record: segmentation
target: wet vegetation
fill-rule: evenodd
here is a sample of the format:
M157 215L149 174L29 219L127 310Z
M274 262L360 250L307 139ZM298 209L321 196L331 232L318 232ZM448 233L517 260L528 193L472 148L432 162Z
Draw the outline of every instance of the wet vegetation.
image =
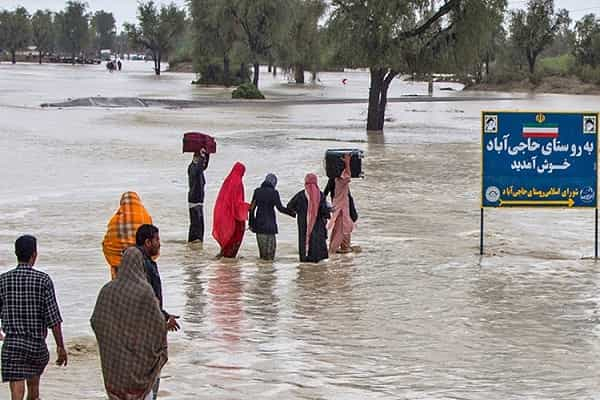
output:
M160 74L162 61L191 63L198 77L193 83L234 86L250 81L258 91L260 87L260 65L267 65L273 74L284 73L297 84L316 83L318 71L365 67L370 73L369 105L367 123L367 131L382 132L384 125L388 90L398 76L432 80L434 74L447 74L471 87L521 86L534 89L545 82L577 81L591 85L600 85L600 21L593 13L573 22L567 10L555 8L554 0L530 0L520 9L509 10L507 0L412 0L406 1L370 0L190 0L186 9L172 4L158 7L153 1L139 2L137 22L124 24L122 33L118 35L113 15L105 10L90 14L85 2L68 1L62 11L39 10L31 15L22 7L0 12L0 47L4 49L6 60L17 63L19 51L37 52L39 62L56 53L73 63L101 57L105 48L117 54L140 53L155 62L155 73Z

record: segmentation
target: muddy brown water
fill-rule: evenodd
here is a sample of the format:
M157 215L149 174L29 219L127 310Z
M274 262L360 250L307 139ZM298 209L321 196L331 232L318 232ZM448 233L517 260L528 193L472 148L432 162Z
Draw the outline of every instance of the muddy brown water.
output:
M390 103L385 136L369 137L364 132L366 104L244 106L191 109L138 108L117 109L101 108L45 109L39 104L91 96L195 100L228 98L229 90L191 87L192 74L152 75L150 63L130 62L121 73L109 74L103 67L16 65L0 64L0 172L3 184L0 194L0 264L3 271L14 266L13 241L22 232L39 236L39 267L53 276L65 323L63 328L72 356L65 370L51 365L43 379L42 398L104 399L100 369L89 319L98 290L110 276L100 248L105 227L123 191L137 190L161 231L162 249L159 265L163 279L166 310L181 315L182 331L170 335L170 360L163 372L160 397L167 399L588 399L599 398L599 266L588 258L593 254L594 212L574 210L489 210L486 219L486 256L479 257L480 117L481 109L560 110L595 109L600 103L597 97L496 95L521 98L496 103L483 94L480 102ZM210 235L213 202L221 182L235 161L242 160L248 166L245 180L247 197L269 171L276 173L284 202L301 189L304 174L317 171L324 185L323 155L327 148L352 146L366 150L365 179L351 183L361 218L352 240L364 250L358 254L339 256L315 266L297 262L295 221L279 215L278 257L274 263L258 262L254 235L248 232L238 262L223 262L213 258L218 250ZM218 139L218 151L207 172L207 232L204 250L190 248L185 241L188 226L186 169L191 157L181 154L181 134L189 130L208 131ZM270 98L357 98L367 96L367 73L321 74L319 85L299 88L263 73L261 86ZM427 84L394 82L391 96L426 94ZM441 96L478 96L438 90L451 84L439 84L435 94ZM7 396L7 386L2 386L0 398Z

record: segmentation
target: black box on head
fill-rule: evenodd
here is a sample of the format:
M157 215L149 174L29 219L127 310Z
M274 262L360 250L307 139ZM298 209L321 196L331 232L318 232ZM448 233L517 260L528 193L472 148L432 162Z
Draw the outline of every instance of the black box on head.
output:
M328 178L336 178L340 176L344 168L344 163L343 158L345 154L350 154L351 156L350 166L352 178L362 178L364 175L362 169L362 160L364 156L364 152L359 149L330 149L326 151L325 158L325 167Z

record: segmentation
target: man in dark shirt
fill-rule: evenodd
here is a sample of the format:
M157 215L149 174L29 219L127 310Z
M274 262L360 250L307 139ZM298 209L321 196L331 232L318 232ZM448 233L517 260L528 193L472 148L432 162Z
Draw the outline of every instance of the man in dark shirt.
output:
M164 310L163 305L162 286L157 263L152 259L159 255L160 251L160 241L159 230L155 225L145 224L139 227L136 233L136 245L141 251L144 257L144 264L148 281L153 289L161 310L164 315L167 322L167 329L170 331L176 331L181 328L177 322L178 316L170 314ZM153 388L153 398L156 400L160 382L160 377Z
M203 242L204 229L203 205L205 194L205 185L206 183L204 173L208 165L209 160L209 156L203 148L200 152L194 153L193 159L188 168L188 182L189 186L188 199L188 203L190 219L190 225L188 238L188 242Z
M25 383L26 381L28 399L38 399L40 378L49 360L49 352L45 341L48 329L52 330L57 349L57 366L67 365L67 354L64 346L61 326L62 320L55 295L53 283L48 275L33 268L37 257L37 240L34 236L26 235L18 238L15 243L15 251L18 261L18 267L0 275L0 318L5 336L1 354L2 381L10 382L11 400L22 400L25 395Z

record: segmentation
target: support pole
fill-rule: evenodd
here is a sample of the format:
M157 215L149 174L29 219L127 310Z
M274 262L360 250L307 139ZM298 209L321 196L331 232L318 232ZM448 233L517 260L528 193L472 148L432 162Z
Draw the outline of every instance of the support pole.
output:
M599 259L598 258L598 208L596 208L595 211L595 260Z
M480 228L480 255L483 255L484 237L484 209L485 208L481 207ZM597 217L596 219L596 242L597 244ZM596 249L597 249L597 245L596 244ZM597 214L597 210L596 208L596 212Z

